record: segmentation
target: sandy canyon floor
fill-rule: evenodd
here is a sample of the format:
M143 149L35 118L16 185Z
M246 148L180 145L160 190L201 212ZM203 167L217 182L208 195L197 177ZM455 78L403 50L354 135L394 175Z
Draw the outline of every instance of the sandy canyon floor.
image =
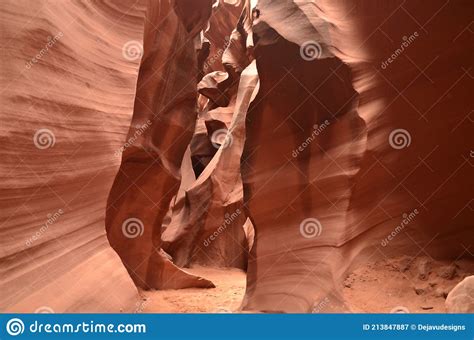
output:
M438 262L425 258L419 258L412 260L408 257L402 257L394 260L385 260L376 262L360 267L348 276L344 282L343 294L351 311L365 313L377 312L388 313L396 309L406 310L412 313L446 313L444 301L449 291L466 276L474 273L474 263L465 261L445 262ZM194 267L186 270L192 273L209 279L214 282L217 288L207 289L190 289L155 291L141 291L142 301L137 307L137 312L150 313L226 313L237 311L245 293L246 273L237 269L224 269L201 267Z
M193 267L185 270L191 273L205 278L210 280L215 284L216 288L206 289L194 288L174 290L152 291L142 291L141 294L143 298L141 305L137 309L145 313L227 313L236 311L239 307L245 292L246 278L246 273L238 269L215 268L201 267Z

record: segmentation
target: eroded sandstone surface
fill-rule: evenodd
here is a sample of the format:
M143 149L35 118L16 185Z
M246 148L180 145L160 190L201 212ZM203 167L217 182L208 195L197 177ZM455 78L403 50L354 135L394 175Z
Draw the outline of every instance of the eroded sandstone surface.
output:
M206 288L213 287L213 283L203 278L192 276L176 267L161 248L161 225L172 198L178 190L180 182L180 169L183 156L192 136L196 119L196 91L198 71L197 62L197 51L201 46L202 40L199 34L207 23L211 10L211 0L150 2L147 7L143 51L138 79L132 124L128 134L131 145L122 152L122 163L109 197L106 225L108 238L112 246L121 257L132 278L138 286L149 289L181 288L195 286Z
M1 78L2 89L1 138L1 185L0 310L31 313L43 310L58 312L89 312L132 311L138 296L136 288L117 255L108 243L105 232L105 214L107 197L120 164L120 158L115 155L124 143L132 115L139 64L139 58L125 59L121 49L129 41L142 41L146 1L141 1L131 8L126 1L110 3L83 1L74 2L16 1L3 1L1 5L1 31L2 51Z
M469 26L468 2L446 3L442 1L422 2L318 1L286 2L258 1L254 10L253 26L257 67L260 80L260 90L248 113L247 132L242 169L245 200L257 234L249 263L245 309L294 312L307 312L321 300L328 298L333 302L324 307L329 311L347 310L340 292L340 287L346 271L367 260L405 254L415 256L421 251L429 256L455 260L459 256L473 257L469 247L473 242L471 201L472 167L469 145L466 141L471 124L467 104L472 81L472 53L465 47L473 38L462 31Z
M156 0L97 2L2 1L2 63L1 192L0 309L9 311L104 312L133 311L137 309L137 286L143 290L215 287L206 274L215 270L186 270L195 265L247 270L246 290L240 310L263 312L309 312L374 311L355 298L353 287L366 288L358 279L386 277L385 266L410 282L410 292L420 297L445 298L456 281L468 276L473 258L472 207L473 167L471 101L472 83L472 5L470 1L386 1ZM446 306L462 304L454 290ZM386 312L393 302L386 296L381 312ZM431 307L422 300L417 308Z

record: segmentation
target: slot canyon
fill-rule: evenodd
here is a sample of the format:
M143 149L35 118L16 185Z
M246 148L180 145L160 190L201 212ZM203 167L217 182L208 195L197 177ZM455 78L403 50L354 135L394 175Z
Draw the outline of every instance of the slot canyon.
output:
M0 187L0 311L27 313L142 313L192 312L223 313L442 313L453 312L474 313L474 192L473 73L473 4L471 0L280 0L102 0L48 1L6 0L1 3L2 62L1 66Z

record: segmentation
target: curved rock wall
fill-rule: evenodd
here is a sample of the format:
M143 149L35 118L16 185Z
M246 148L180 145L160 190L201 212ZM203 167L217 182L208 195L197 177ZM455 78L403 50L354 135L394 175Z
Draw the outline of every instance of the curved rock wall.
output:
M50 311L59 312L106 312L133 311L137 295L137 290L117 255L107 242L104 222L107 198L114 178L119 168L120 160L114 153L123 145L131 121L140 58L124 55L122 48L130 41L140 44L143 38L145 1L139 1L133 6L127 1L102 2L80 1L2 1L1 10L3 56L1 71L2 95L0 167L1 184L0 235L0 307L1 311L20 312Z
M188 274L175 266L161 248L161 226L171 200L178 191L180 183L180 170L183 156L193 134L197 113L197 80L198 72L196 51L201 48L200 32L206 24L211 12L211 0L193 1L150 1L147 10L143 54L138 81L132 126L128 135L128 143L123 151L122 163L109 197L107 216L107 234L112 246L117 252L137 285L146 289L157 289L195 287L214 287L210 281Z
M194 264L245 266L245 257L249 255L246 297L241 307L247 311L302 312L347 310L340 290L346 273L365 261L404 255L450 260L469 256L469 247L473 242L471 124L472 61L471 0L358 1L281 1L141 0L133 4L126 1L29 2L8 0L1 3L2 41L4 48L1 71L2 95L0 230L0 309L8 311L103 312L132 311L137 297L136 285L146 288L214 287L210 281L188 274L176 266ZM234 224L208 246L203 244L237 208L242 210ZM255 236L251 253L246 255L243 230L244 215L251 219ZM162 250L162 224L174 196L173 214L165 223L164 246L172 256ZM190 157L200 162L197 181L191 173ZM233 139L230 148L222 137L212 135L221 128ZM220 146L216 153L207 153L212 141ZM182 170L187 177L178 194ZM253 234L248 222L244 233ZM198 109L202 113L195 130Z
M247 116L247 137L242 165L245 199L256 233L252 259L249 263L246 298L242 308L249 310L307 312L326 298L325 311L346 310L340 291L345 272L365 259L383 258L399 254L424 255L448 259L468 256L464 244L472 244L472 212L469 208L473 183L469 143L465 139L471 126L470 111L466 106L472 81L472 53L465 47L472 44L472 36L464 29L470 25L468 2L420 1L403 2L397 1L316 1L280 2L261 0L255 3L253 26L257 67L261 84L260 90Z
M245 32L241 26L245 18L245 10L238 23L238 27L231 32L231 28L213 28L212 24L218 24L219 20L211 20L211 25L208 31L220 32L231 40L218 61L223 64L227 72L220 71L207 73L197 86L203 107L199 115L195 133L191 142L191 152L196 169L206 165L202 172L196 171L198 178L184 188L183 193L172 210L171 220L162 236L164 248L178 265L187 266L197 263L210 266L235 267L246 269L249 246L243 227L246 221L246 216L243 210L243 195L240 171L240 160L245 139L245 117L250 100L254 95L258 80L255 65L246 68L250 61L245 54L246 49ZM217 8L216 18L223 20L224 9ZM204 63L212 63L214 57L210 56ZM241 80L241 73L245 69L245 76Z
M243 207L243 200L242 183L240 173L240 163L245 137L245 117L250 101L255 97L258 79L254 63L247 67L239 78L239 85L230 107L234 113L228 127L222 122L224 128L216 129L208 128L208 136L218 150L197 180L186 188L181 199L173 213L170 223L163 234L164 247L173 257L177 264L187 266L193 263L198 263L203 265L246 268L249 247L244 228L246 217ZM209 116L215 118L225 116L221 109L229 109L220 107L209 111Z

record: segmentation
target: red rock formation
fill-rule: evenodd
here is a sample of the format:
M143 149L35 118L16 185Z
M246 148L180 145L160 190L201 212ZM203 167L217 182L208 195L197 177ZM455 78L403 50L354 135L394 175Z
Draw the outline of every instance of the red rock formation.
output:
M246 267L248 258L247 292L241 308L248 311L316 312L349 310L341 290L347 273L366 260L405 258L416 265L417 280L424 281L432 275L427 260L412 261L421 254L448 263L457 258L472 257L472 157L471 118L472 66L471 1L371 1L351 0L332 1L144 0L131 4L124 0L107 3L78 0L74 2L27 3L10 0L2 1L2 44L5 56L0 74L4 107L0 140L2 188L1 192L0 309L31 313L39 308L59 312L105 312L132 311L138 294L135 285L145 288L213 287L211 282L177 268L194 264ZM458 304L467 280L447 299L448 310L468 310L470 305ZM448 264L439 275L452 279L457 267Z
M254 97L258 80L254 64L246 68L241 79L241 72L249 62L247 55L237 55L230 46L223 54L224 66L227 72L218 71L209 73L202 79L198 86L198 91L208 99L198 120L198 127L191 143L191 149L194 159L199 161L199 165L206 166L195 182L186 187L173 209L171 220L162 236L164 248L178 265L185 266L195 263L207 265L246 268L249 245L243 228L246 218L243 208L243 196L240 172L240 160L244 144L245 118L250 99ZM245 33L239 25L234 35L233 46L240 44L241 48L236 50L245 51ZM206 164L207 159L211 160Z
M243 208L242 182L240 176L240 158L243 148L245 116L249 102L254 94L258 79L253 63L244 72L240 80L239 91L239 96L233 105L234 111L233 119L228 129L215 130L222 135L218 144L213 144L219 147L215 155L196 181L186 189L180 206L175 211L170 224L163 235L164 247L179 265L187 266L191 263L246 268L249 245L243 228L246 218Z
M474 236L467 227L473 216L468 208L472 181L468 144L469 110L466 106L472 82L472 55L466 47L473 39L464 30L470 25L469 2L403 2L321 1L316 5L312 2L276 2L259 0L254 14L255 52L261 88L248 114L247 133L243 169L245 200L257 233L249 268L244 309L274 311L307 312L322 299L330 299L324 310L345 310L340 288L344 273L364 259L425 252L434 257L451 258L466 255L463 243L471 244ZM401 44L405 46L402 53L397 52ZM398 55L386 61L391 54ZM392 235L387 245L387 235Z
M204 34L205 39L208 43L209 47L209 53L202 66L203 74L207 74L213 71L225 71L225 68L222 62L224 53L230 44L231 42L231 35L239 20L245 0L220 0L214 2L212 14L209 21L209 25Z
M184 272L174 265L161 249L161 225L172 198L178 190L180 181L180 169L182 158L193 133L196 116L197 57L195 43L211 12L211 0L192 1L187 0L174 2L162 1L158 3L151 2L147 8L143 53L138 80L132 127L129 132L130 146L124 150L120 169L109 197L107 217L107 232L110 243L117 252L137 285L146 289L157 288L214 287L211 282Z
M107 242L104 222L107 197L120 163L115 153L123 145L132 115L139 60L124 57L122 49L129 41L142 41L145 3L141 1L132 6L125 0L111 3L82 1L60 1L48 2L2 1L1 8L2 33L0 38L3 47L0 74L2 87L1 148L0 271L0 310L5 311L34 313L37 309L58 312L106 312L133 311L137 295L137 290L117 255Z

